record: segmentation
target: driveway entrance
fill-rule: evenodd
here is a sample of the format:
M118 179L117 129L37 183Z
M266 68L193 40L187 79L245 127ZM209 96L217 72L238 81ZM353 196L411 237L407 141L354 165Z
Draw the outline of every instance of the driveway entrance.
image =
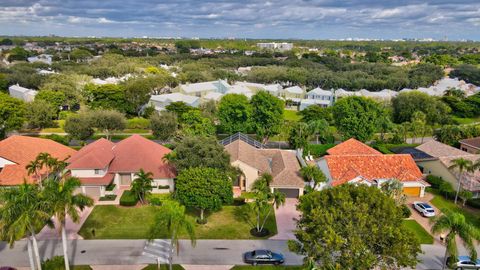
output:
M286 198L285 204L277 209L275 209L277 228L278 233L274 236L269 239L276 240L286 240L295 239L293 232L296 228L296 219L299 219L300 213L296 210L296 206L298 202L298 199L292 198Z

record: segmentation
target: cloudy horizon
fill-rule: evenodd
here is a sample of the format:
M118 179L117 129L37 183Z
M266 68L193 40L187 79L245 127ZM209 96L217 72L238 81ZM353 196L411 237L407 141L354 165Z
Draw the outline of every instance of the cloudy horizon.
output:
M85 0L81 1L63 0L0 0L0 35L31 35L36 36L47 35L72 36L161 37L243 38L294 39L334 39L357 38L384 39L415 38L427 38L455 40L480 40L480 1L460 0L456 1L436 0L417 1L411 0L398 1L356 0L337 1L333 0L293 0L263 1L255 0L233 1L212 0L196 1L191 0L165 1L132 0L112 1Z

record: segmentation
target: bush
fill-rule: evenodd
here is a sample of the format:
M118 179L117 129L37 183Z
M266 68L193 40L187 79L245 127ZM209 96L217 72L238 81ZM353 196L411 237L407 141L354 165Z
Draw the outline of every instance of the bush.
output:
M320 157L325 155L327 150L336 145L332 143L328 144L311 144L308 146L308 150L310 153L310 154L314 156L315 158ZM308 153L304 153L307 154L309 154Z
M426 181L431 185L431 188L438 189L439 189L440 185L444 182L446 182L440 177L438 177L433 175L429 175L426 177Z
M70 141L70 139L66 136L64 136L56 134L48 134L50 135L41 136L47 139L49 139L64 145L68 146Z
M402 216L405 218L409 218L411 215L412 214L410 209L407 205L403 204L401 206Z
M117 184L112 183L110 184L106 187L106 191L113 191L116 185Z
M127 121L126 128L129 129L149 129L150 125L150 121L147 119L139 117L134 117L136 118L128 119Z
M149 204L152 205L157 206L161 206L162 204L162 200L160 198L156 197L151 197L153 198L148 199Z
M124 191L120 199L120 205L125 206L134 206L138 203L138 199L131 191L127 190L125 191Z
M156 188L161 189L170 189L170 186L168 185L158 185L158 187Z
M56 256L49 259L48 259L42 263L42 269L47 270L64 270L65 268L64 261L64 257L62 256Z
M246 198L241 197L237 197L233 199L233 201L232 205L236 206L240 206L246 204L245 199Z
M473 199L467 200L466 204L471 207L475 208L480 209L480 198L476 198L478 199Z
M58 117L59 120L65 120L71 115L76 114L70 111L60 111Z
M104 196L99 198L99 201L114 201L116 199L117 195L106 195Z

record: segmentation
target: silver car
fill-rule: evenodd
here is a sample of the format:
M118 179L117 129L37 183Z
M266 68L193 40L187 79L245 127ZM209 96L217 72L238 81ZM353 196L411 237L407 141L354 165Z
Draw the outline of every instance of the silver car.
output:
M456 262L452 261L454 259L450 256L447 261L449 266L456 270L464 270L471 269L480 270L480 258L475 261L471 260L471 258L467 256L459 256L457 261Z
M417 202L413 202L413 208L416 210L425 217L434 217L435 215L435 211L433 207L428 204L424 202L416 201Z

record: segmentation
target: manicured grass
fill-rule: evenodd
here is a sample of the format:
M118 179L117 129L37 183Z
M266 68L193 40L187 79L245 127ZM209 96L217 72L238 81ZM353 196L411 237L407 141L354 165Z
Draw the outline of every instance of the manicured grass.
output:
M295 122L300 120L301 118L297 111L289 110L284 110L284 114L283 112L284 118L285 120Z
M158 270L158 266L155 264L151 264L142 269L143 270ZM184 270L184 269L181 265L175 264L173 264L172 267L173 270ZM167 264L161 264L160 266L160 270L167 270L169 269L169 265Z
M433 238L419 223L414 220L404 220L403 222L403 226L417 237L421 245L422 244L433 244Z
M283 265L276 266L268 265L260 266L242 265L237 265L230 269L233 270L248 270L252 269L259 270L297 270L306 269L302 266L281 266Z
M86 239L144 239L148 238L148 232L150 227L153 223L155 214L158 208L153 206L129 207L125 207L109 205L97 205L92 212L78 233ZM224 206L221 211L212 213L207 215L208 223L204 225L200 225L196 224L196 234L198 239L257 239L249 234L251 226L239 218L236 212L239 208L246 206ZM276 223L273 211L266 223L266 227L273 235L277 233ZM194 222L198 215L194 210L188 213L189 218ZM160 235L156 235L155 238L163 238L167 237L166 232L162 232ZM93 228L95 231L95 238L92 233ZM185 234L182 238L188 238Z
M463 118L454 116L452 117L454 121L455 121L459 124L470 124L478 122L480 122L480 117L474 118Z
M462 207L461 206L461 199L456 206L454 202L446 199L440 195L435 195L433 199L430 202L435 206L441 210L442 212L447 210L448 211L456 212L460 213L464 215L467 221L474 225L478 228L480 228L480 210L470 208Z

